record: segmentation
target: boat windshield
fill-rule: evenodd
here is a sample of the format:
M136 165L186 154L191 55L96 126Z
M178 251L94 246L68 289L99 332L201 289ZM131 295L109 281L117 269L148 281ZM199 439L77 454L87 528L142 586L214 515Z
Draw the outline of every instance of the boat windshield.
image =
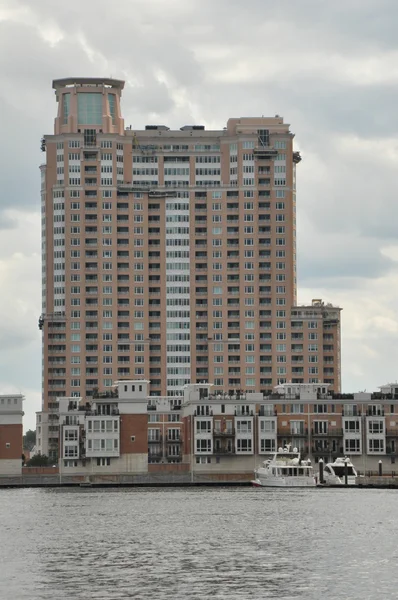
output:
M281 475L284 476L309 476L310 472L308 468L301 468L295 467L291 468L285 467L286 468L281 468Z
M288 459L290 460L295 458L299 458L299 454L298 453L290 452L281 452L276 455L276 459Z
M345 466L333 466L333 469L335 473L335 475L339 477L340 478L344 478L345 474ZM355 474L352 466L348 465L347 470L348 472L348 476L355 476Z

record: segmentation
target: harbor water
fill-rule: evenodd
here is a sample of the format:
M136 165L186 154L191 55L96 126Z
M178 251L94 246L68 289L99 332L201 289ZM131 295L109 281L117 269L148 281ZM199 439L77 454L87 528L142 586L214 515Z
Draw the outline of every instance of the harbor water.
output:
M288 490L239 488L77 489L0 489L0 598L16 600L117 599L136 598L141 600L186 599L342 599L346 600L395 599L398 595L398 492L393 490L327 489Z

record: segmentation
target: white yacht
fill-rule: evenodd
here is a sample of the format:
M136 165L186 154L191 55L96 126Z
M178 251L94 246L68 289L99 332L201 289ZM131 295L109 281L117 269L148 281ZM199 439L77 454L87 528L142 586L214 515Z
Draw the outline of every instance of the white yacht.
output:
M295 447L292 452L289 447L278 449L271 459L264 461L263 465L255 470L255 478L251 483L257 487L314 487L316 483L311 462L310 460L302 460L300 453Z
M356 485L357 472L350 458L346 457L337 457L334 462L330 462L325 465L323 471L324 485L345 485L345 465L347 462L347 468L348 472L347 483L349 485Z

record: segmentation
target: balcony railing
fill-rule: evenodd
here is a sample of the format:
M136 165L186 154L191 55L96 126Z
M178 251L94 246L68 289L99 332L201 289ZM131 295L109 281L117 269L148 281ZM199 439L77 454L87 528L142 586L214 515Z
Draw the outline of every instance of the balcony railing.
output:
M222 431L217 429L214 429L213 431L213 435L216 437L230 437L234 436L236 432L235 428L231 429L227 429Z
M148 437L148 444L153 444L162 442L163 438L162 435L159 435L155 437Z
M253 153L255 157L266 159L273 158L277 156L279 151L269 146L260 146L258 147L253 149Z
M150 453L149 451L148 456L148 463L158 463L163 458L163 453Z
M311 430L311 435L314 437L342 437L343 435L343 429L337 428L327 428L329 429L325 432L317 432L316 433L314 429Z
M277 416L277 410L275 409L271 411L265 410L264 407L260 407L259 413L259 416L266 417L272 417Z
M311 452L314 455L327 455L340 456L344 454L343 447L335 448L335 449L328 447L320 447L314 446L316 447L312 447Z
M398 429L386 429L386 434L385 432L386 437L398 438Z

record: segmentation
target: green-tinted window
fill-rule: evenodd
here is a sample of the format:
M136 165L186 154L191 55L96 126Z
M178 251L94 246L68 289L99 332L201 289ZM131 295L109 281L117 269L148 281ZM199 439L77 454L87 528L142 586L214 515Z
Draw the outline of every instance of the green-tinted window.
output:
M67 93L63 95L63 124L67 124L70 111L70 93Z
M87 125L100 125L102 122L102 94L98 93L78 93L78 124Z
M108 94L109 105L109 109L113 125L115 122L115 102L116 102L115 98L115 94Z

